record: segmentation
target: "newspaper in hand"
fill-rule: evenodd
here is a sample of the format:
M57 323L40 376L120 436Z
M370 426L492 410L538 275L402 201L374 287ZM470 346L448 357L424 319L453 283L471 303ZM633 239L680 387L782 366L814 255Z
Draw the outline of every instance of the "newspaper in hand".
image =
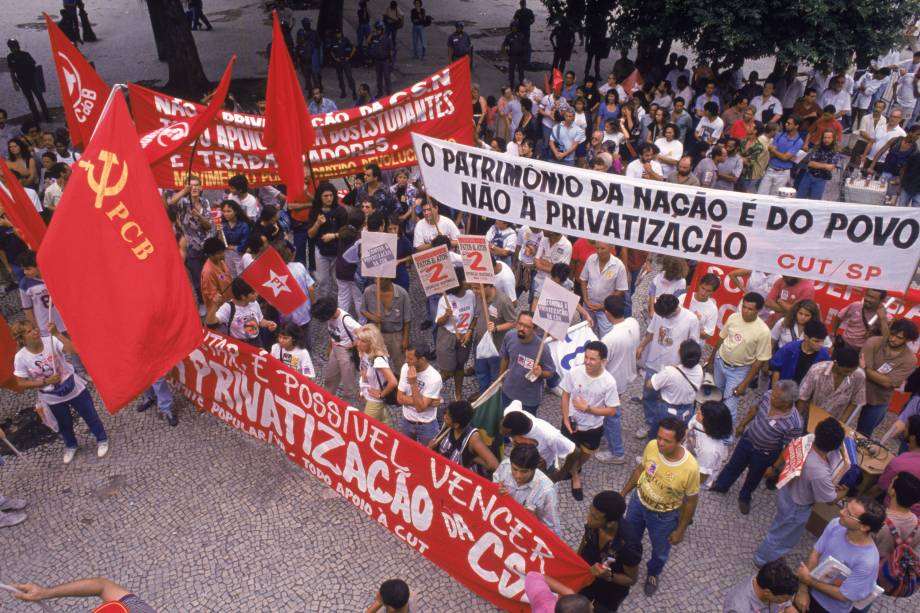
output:
M850 568L832 556L827 556L811 572L812 577L816 580L839 587L852 572ZM866 597L853 603L853 608L861 610L866 608L880 595L884 592L883 588L876 584L870 594Z

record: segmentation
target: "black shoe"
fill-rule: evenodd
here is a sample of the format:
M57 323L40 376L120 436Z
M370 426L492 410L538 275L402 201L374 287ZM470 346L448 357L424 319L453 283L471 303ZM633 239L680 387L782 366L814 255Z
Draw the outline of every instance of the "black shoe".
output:
M646 579L644 587L644 592L647 597L652 597L656 593L659 586L658 583L658 577L649 575Z
M577 501L581 501L584 499L583 488L577 488L571 487L571 491L573 498Z
M145 412L155 404L155 399L146 399L143 403L136 407L136 412Z
M433 323L433 322L429 320L426 320L422 322L421 326L421 330L427 330L431 328Z
M748 515L750 512L750 502L748 501L739 500L738 503L739 511L744 515Z
M340 98L344 98L346 97L346 93L344 90L340 92Z

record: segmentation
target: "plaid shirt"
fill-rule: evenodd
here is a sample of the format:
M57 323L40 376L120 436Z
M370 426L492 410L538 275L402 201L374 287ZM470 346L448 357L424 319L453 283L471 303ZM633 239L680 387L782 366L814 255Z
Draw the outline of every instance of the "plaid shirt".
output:
M213 222L209 231L205 231L193 215L193 207L190 197L185 197L180 200L177 205L177 221L180 229L187 241L189 250L201 252L205 241L209 237L217 235ZM202 197L199 200L198 212L204 216L209 222L211 221L210 212L210 205L208 200Z
M511 497L531 512L541 521L557 534L560 526L558 514L558 497L553 482L541 470L535 470L534 478L529 482L523 485L519 485L512 475L510 459L505 458L493 474L493 481L506 486Z

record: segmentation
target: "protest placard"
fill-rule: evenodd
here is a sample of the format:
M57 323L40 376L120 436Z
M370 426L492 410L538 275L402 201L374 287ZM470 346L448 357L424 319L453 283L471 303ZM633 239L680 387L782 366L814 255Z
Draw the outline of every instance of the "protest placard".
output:
M575 314L580 299L577 295L548 278L542 286L533 318L534 323L541 328L550 336L557 339L564 338Z
M495 275L488 243L485 236L475 235L463 235L458 238L459 251L462 258L465 276L468 283L482 283L493 284Z
M364 230L361 235L361 273L362 277L395 278L397 263L397 243L398 237L394 234L383 232L372 232Z
M430 249L412 255L413 260L426 296L429 296L442 293L447 290L459 286L459 282L453 267L448 249L445 245Z

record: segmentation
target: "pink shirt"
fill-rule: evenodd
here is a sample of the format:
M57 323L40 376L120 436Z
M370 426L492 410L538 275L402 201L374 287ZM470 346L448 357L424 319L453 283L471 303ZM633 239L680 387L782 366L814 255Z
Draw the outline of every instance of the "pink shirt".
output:
M531 606L532 613L553 613L558 597L549 587L543 576L539 573L532 571L527 573L525 580L525 591Z
M837 314L840 320L840 325L837 331L849 345L861 349L864 345L867 339L867 335L866 322L876 316L876 313L864 313L862 300L848 305ZM872 329L878 329L877 320Z

